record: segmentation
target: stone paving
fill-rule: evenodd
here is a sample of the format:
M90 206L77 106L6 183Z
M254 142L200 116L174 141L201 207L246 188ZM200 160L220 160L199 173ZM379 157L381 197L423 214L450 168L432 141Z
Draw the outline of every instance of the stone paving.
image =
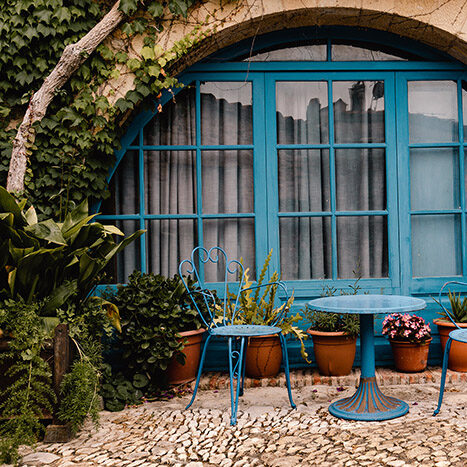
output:
M403 417L385 422L360 422L339 420L326 411L331 400L351 395L355 389L353 384L348 386L316 384L293 388L293 394L298 410L290 410L285 387L267 387L249 388L240 400L238 423L236 427L230 427L230 395L227 389L201 390L191 410L182 410L189 399L188 395L176 400L152 402L116 413L101 412L101 426L96 431L90 424L73 440L65 444L38 444L33 452L30 448L23 450L22 465L29 466L142 466L184 466L191 467L216 466L226 467L255 466L287 467L299 465L342 466L386 465L391 466L467 466L467 384L458 381L448 384L441 412L436 418L432 416L438 396L438 383L383 385L383 393L406 400L410 407L410 413Z

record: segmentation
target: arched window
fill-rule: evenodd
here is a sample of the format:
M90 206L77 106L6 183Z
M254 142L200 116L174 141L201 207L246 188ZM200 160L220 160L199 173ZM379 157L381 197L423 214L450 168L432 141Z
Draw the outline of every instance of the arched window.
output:
M192 67L180 79L186 86L174 97L166 97L162 112L145 112L137 117L122 142L115 172L111 179L112 198L101 207L102 218L114 220L127 234L141 227L148 230L141 240L123 253L116 265L116 281L123 282L134 268L170 275L177 273L177 264L197 245L225 247L232 257L241 257L254 274L272 247L272 265L293 288L300 303L320 294L324 283L345 287L358 275L364 289L389 293L432 294L449 278L467 277L466 239L465 132L467 101L464 66L426 48L389 36L381 37L360 31L302 29L261 37L235 45ZM206 279L214 283L219 279L213 271Z

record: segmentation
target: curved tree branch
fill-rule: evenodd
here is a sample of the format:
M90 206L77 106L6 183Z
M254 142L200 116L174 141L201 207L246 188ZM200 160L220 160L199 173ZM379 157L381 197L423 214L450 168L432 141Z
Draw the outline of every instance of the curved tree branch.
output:
M96 26L77 42L66 46L59 61L48 77L44 81L41 87L32 97L14 140L7 181L7 190L11 192L19 192L24 190L24 178L26 173L28 149L34 141L35 133L32 126L35 122L39 121L45 116L47 109L57 90L65 84L71 76L104 39L118 26L125 16L123 12L118 9L121 0L117 1L111 9Z

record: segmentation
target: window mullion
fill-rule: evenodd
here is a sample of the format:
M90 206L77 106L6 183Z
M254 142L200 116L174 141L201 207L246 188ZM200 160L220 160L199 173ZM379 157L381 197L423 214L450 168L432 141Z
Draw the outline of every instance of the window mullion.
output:
M465 171L464 162L464 139L463 106L462 83L462 79L457 79L458 107L458 113L459 123L458 127L459 133L459 184L460 190L459 197L460 195L461 218L461 235L464 240L466 237L466 224L465 201L465 187L464 180L465 182L464 169ZM462 253L462 274L464 278L467 274L467 249L465 241L461 241Z
M144 163L143 136L143 130L140 128L138 136L138 151L139 165L138 169L139 171L138 175L139 181L139 229L146 229L144 214L146 209L145 204L145 194L144 171L145 170ZM147 265L146 242L146 234L141 236L140 241L140 251L141 269L143 273L147 272Z

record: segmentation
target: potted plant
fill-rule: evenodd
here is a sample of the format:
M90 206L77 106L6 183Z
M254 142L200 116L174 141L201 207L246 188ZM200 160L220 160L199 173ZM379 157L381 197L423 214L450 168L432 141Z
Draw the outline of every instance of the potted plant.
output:
M359 319L358 315L350 314L328 313L311 309L306 305L302 312L309 323L309 327L307 333L312 336L314 353L320 375L331 376L342 376L350 374L355 357L356 349L356 342L359 331ZM340 294L345 295L353 295L357 294L360 288L358 284L359 278L357 278L354 284L349 286L350 290L340 290ZM334 295L338 292L336 288L326 287L322 296L330 296Z
M285 309L289 310L294 300L293 294L286 302L277 307L276 300L279 276L275 270L266 284L264 282L268 266L272 256L272 249L266 258L261 270L258 280L254 286L249 277L249 268L245 269L243 286L239 294L239 308L243 311L235 316L234 324L272 325ZM274 377L278 374L282 360L282 353L279 335L269 335L268 336L250 337L246 352L245 370L247 375L254 378ZM302 320L302 316L298 313L294 315L287 315L274 326L281 327L283 335L290 334L300 340L302 357L308 362L308 357L303 340L308 336L295 324ZM228 293L228 301L227 312L233 313L231 303L236 298L236 294ZM218 306L219 316L217 320L222 321L222 307Z
M443 353L450 332L456 329L455 325L452 323L447 314L448 311L452 319L460 328L467 328L467 296L462 298L460 292L457 294L448 290L448 296L450 304L450 310L448 310L438 313L441 317L432 321L437 325L440 337L441 344ZM455 341L453 340L449 354L448 369L461 372L467 372L467 344ZM437 303L441 305L438 300L434 299Z
M431 330L429 325L425 323L424 319L416 315L394 313L385 317L383 323L382 334L388 336L392 349L395 366L396 370L404 372L418 372L426 369L431 338Z
M136 379L143 392L150 393L164 384L180 384L194 380L199 362L202 336L205 330L201 327L202 323L197 311L187 306L191 301L179 276L170 278L157 274L134 271L129 277L127 285L119 285L115 297L108 297L120 310L122 325L122 333L117 337L116 348L122 350L123 373L129 381L135 381L135 375L140 375ZM187 277L189 284L192 288L195 282Z

